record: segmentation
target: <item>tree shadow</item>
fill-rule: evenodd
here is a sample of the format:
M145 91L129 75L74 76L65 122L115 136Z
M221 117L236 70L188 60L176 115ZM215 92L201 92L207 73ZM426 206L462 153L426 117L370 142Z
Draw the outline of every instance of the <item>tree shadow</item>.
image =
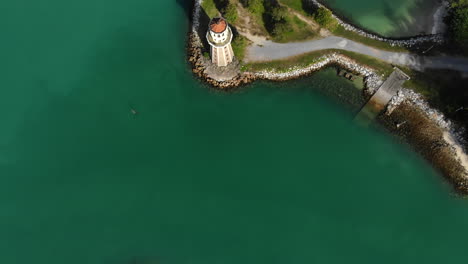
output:
M319 8L311 1L309 0L301 0L303 10L307 13L311 15L316 12L315 11Z
M225 9L229 2L229 0L213 0L214 3L216 7L219 11L221 11Z
M270 35L274 35L273 34L275 27L276 22L273 20L272 15L273 9L279 7L279 2L276 0L271 0L267 1L264 1L263 3L265 12L262 15L262 19L264 23L265 28L269 33Z

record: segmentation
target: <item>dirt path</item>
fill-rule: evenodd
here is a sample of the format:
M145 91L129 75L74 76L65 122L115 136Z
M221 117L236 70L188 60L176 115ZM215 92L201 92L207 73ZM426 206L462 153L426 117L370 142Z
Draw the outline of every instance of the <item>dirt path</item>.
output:
M314 20L291 8L285 5L280 3L280 4L288 9L288 11L296 16L302 21L306 23L310 26L311 26L313 30L318 31L321 37L327 37L332 35L331 32L323 28L320 28L320 25L315 22Z

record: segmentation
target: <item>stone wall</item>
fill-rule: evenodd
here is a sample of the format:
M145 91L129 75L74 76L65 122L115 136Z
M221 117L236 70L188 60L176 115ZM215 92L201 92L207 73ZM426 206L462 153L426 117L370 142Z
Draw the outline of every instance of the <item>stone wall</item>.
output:
M422 43L428 43L439 44L444 42L444 37L442 34L426 35L416 36L407 38L399 39L386 38L373 33L368 32L353 25L344 21L343 19L339 17L333 12L333 17L338 21L339 25L343 26L346 30L354 32L358 34L367 38L377 40L388 43L393 46L409 47L413 47ZM322 7L331 10L326 6L317 0L307 0L312 4L317 7Z

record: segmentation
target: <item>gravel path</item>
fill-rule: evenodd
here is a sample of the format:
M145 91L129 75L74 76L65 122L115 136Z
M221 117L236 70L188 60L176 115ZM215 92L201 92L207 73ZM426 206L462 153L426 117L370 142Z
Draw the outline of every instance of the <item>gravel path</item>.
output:
M341 37L331 36L318 40L313 40L304 42L290 43L276 43L269 41L262 42L262 45L253 45L248 47L246 57L246 62L255 62L282 59L298 55L309 52L330 49L339 49L363 54L377 58L392 64L407 66L414 69L423 70L427 68L440 69L450 69L468 73L468 58L462 58L443 56L445 57L426 57L414 55L408 53L404 53L384 51L359 43Z

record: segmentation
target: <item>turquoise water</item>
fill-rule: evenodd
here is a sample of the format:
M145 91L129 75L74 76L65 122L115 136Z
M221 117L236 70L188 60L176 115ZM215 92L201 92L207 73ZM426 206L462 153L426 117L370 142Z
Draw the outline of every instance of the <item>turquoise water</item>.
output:
M426 34L430 34L433 26L433 15L436 9L440 4L440 0L351 0L324 0L322 1L331 7L342 16L353 23L361 27L385 36L399 37L416 35L421 33Z
M44 1L11 1L0 4L3 37L1 43L0 149L0 263L78 264L119 263L424 263L465 263L468 259L465 240L468 234L468 201L454 198L440 176L406 147L397 144L387 135L357 127L351 121L358 99L352 85L329 70L303 80L283 84L258 83L231 95L212 91L193 78L185 61L185 36L188 21L182 5L174 1L83 0L75 3L48 0ZM136 117L130 113L131 106L139 112Z

